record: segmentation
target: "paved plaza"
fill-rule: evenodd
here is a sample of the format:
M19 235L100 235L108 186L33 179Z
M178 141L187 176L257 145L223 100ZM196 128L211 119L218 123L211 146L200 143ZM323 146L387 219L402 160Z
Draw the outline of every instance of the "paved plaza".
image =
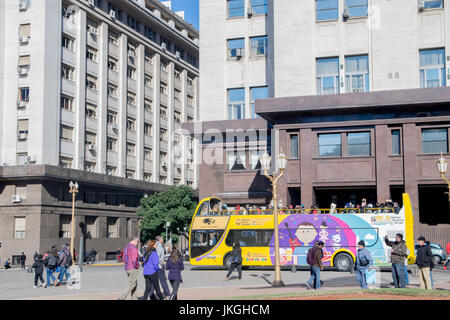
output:
M305 269L294 273L289 270L282 271L282 278L286 286L281 288L273 288L270 284L273 279L274 270L266 269L249 269L243 271L243 280L238 280L235 273L230 281L224 279L226 271L219 268L204 268L194 267L185 262L185 270L182 274L184 281L180 288L179 295L179 300L188 299L196 300L213 299L229 299L235 297L243 297L272 294L287 294L307 291L304 284L309 279L309 272ZM98 300L113 300L120 296L121 292L127 285L127 279L122 265L110 264L100 264L82 267L80 289L71 289L67 287L33 288L34 274L19 270L0 270L0 299L58 299L77 300L81 299ZM322 272L321 276L325 283L321 290L326 291L345 290L352 289L359 290L355 275L348 272L339 272L327 270ZM433 273L436 290L450 290L450 271L444 271L440 265ZM390 271L379 272L381 288L391 287L392 277ZM142 274L138 279L138 296L142 295L145 286ZM410 274L410 288L417 288L419 283L417 278Z

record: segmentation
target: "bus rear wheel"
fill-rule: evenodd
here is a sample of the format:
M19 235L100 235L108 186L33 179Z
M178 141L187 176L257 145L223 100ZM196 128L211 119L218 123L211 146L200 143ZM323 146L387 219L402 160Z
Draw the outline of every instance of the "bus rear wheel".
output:
M334 259L334 263L333 264L337 270L338 271L342 272L346 272L351 271L352 268L354 263L353 259L350 254L342 252L342 253L337 254Z

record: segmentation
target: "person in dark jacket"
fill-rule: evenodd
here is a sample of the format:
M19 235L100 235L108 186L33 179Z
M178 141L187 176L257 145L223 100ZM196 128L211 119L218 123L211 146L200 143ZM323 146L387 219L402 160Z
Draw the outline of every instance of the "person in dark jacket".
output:
M373 259L371 254L369 250L365 248L365 242L362 240L358 242L358 250L357 250L355 266L354 267L357 272L357 280L360 285L361 289L368 289L366 275L367 270L372 267L373 263Z
M182 282L181 271L184 270L184 265L183 260L180 253L176 247L174 247L169 258L168 259L166 265L166 269L169 270L168 276L168 280L169 280L172 287L172 293L169 300L177 300L177 294L179 287Z
M4 265L5 269L7 270L11 268L11 259L8 258Z
M63 285L63 279L65 275L67 279L67 283L72 283L71 279L70 274L68 271L69 268L72 264L72 257L70 253L69 248L67 245L63 245L61 251L59 255L58 265L60 268L59 276L57 280L58 281L57 286L59 286Z
M55 280L54 274L56 270L58 260L54 253L49 250L44 257L44 265L46 269L47 283L47 287L51 286L52 283L55 283L56 279Z
M233 250L232 255L230 268L227 275L226 274L225 278L227 281L234 270L236 268L238 272L238 280L242 279L242 251L240 247L240 243L236 241L233 245Z
M430 247L426 245L426 239L422 236L418 238L419 246L417 250L416 263L418 267L419 272L420 288L423 289L432 289L431 281L430 276L430 269L432 265L433 261L433 256Z
M26 256L24 253L25 252L22 252L20 258L22 270L25 270Z
M323 266L322 262L323 256L323 252L322 248L324 247L324 242L320 241L321 242L315 243L314 247L309 250L313 250L314 255L313 256L313 262L310 267L310 271L311 275L310 279L306 282L307 289L311 289L312 282L314 281L315 285L314 286L315 289L319 289L321 285L320 276L320 271L323 270Z
M396 242L389 241L387 235L385 237L385 241L386 245L392 248L391 254L392 272L393 281L396 288L406 288L405 275L405 268L404 270L405 265L404 263L407 256L407 247L402 234L398 233L396 236Z
M147 244L147 248L143 258L143 273L145 280L146 286L143 298L143 300L147 300L150 294L154 289L156 292L156 297L160 300L164 300L164 298L159 285L158 276L158 271L160 270L159 263L159 256L156 250L156 240L150 240Z
M38 280L42 281L41 282L45 289L47 286L47 285L44 280L43 276L44 266L43 256L39 254L38 255L34 263L32 266L35 270L34 284L34 288L37 288L38 284Z

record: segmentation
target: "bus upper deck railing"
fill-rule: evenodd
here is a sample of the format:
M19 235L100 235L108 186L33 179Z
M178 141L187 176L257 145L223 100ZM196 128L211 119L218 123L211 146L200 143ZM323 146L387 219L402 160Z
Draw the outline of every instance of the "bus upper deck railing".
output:
M384 207L382 208L337 208L332 211L331 209L278 209L278 214L288 215L293 214L369 214L392 213L397 213L400 211L400 207L395 208L391 207ZM273 215L273 209L266 209L248 210L242 209L240 210L212 210L208 211L200 212L199 216L219 216L250 215Z

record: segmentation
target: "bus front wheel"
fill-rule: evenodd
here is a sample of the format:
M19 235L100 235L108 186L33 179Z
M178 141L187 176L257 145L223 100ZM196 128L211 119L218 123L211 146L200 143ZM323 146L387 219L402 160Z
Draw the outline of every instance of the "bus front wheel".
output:
M353 259L350 254L346 253L340 253L336 255L334 259L334 263L333 263L336 269L341 272L346 272L351 271L352 268L354 263Z

